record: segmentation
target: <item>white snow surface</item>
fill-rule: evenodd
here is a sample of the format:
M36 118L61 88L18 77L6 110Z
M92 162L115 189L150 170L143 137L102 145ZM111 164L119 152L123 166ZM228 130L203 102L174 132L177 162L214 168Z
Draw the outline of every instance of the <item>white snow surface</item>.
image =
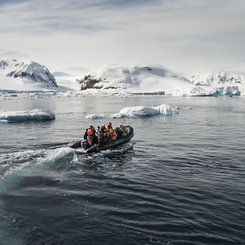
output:
M84 118L91 119L96 119L113 118L132 117L146 117L160 115L165 115L165 116L169 115L178 114L178 109L179 108L170 106L171 105L161 104L163 105L155 106L140 106L126 107L120 110L119 113L109 114L108 115L104 114L89 114Z
M101 67L86 74L86 77L98 81L94 86L95 89L99 88L105 90L113 88L118 89L125 90L129 92L136 93L143 92L156 92L163 91L167 94L174 95L180 95L191 94L191 91L196 87L189 80L178 74L173 72L166 68L160 65L154 64L146 64L140 65L133 63L129 63L125 64L111 64L105 65ZM88 80L84 79L82 86L86 88Z
M54 77L45 66L39 64L39 63L32 61L18 61L14 59L12 60L0 60L0 90L25 91L48 91L57 90L58 86Z
M0 110L0 122L22 122L33 121L38 122L54 120L55 118L55 114L52 112L48 110L47 110L33 109L35 110L19 111L6 111Z
M79 81L80 76L69 74L63 74L57 75L57 73L54 74L54 75L57 82L60 88L61 88L62 86L63 90L70 91L77 91L77 92L81 90L81 83Z

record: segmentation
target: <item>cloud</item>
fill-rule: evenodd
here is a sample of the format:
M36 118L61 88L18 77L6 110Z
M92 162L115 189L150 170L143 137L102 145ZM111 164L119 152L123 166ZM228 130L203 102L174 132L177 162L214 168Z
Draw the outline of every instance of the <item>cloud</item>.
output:
M120 27L120 23L127 24L128 10L131 12L128 14L134 14L142 9L142 6L149 6L149 1L143 0L130 1L128 0L117 0L119 1L111 0L95 0L87 1L65 0L55 0L51 1L38 0L26 1L18 4L10 2L11 3L0 8L0 13L4 16L5 22L0 24L1 30L7 32L32 33L36 34L46 32L75 32L88 34L90 32L92 33L116 28ZM156 3L159 1L153 0L150 3Z
M149 61L156 62L174 69L193 69L218 65L222 62L222 66L242 62L245 52L243 45L245 38L245 17L243 13L245 6L245 1L241 0L230 1L226 0L133 0L85 0L81 1L75 0L30 0L28 1L0 1L0 13L3 21L0 22L1 42L2 49L11 51L11 49L28 54L32 57L54 67L59 65L64 60L72 65L77 65L80 61L82 66L96 66L104 63L128 61Z
M0 57L6 57L14 59L17 57L24 59L28 59L29 57L30 56L26 53L12 50L13 51L1 50L0 51Z
M12 3L15 3L19 1L17 0L0 0L0 5ZM25 0L27 1L29 0Z
M9 4L5 5L0 8L0 12L4 19L0 24L1 30L7 32L31 33L56 32L78 32L91 33L122 28L127 29L131 29L136 27L135 34L142 28L146 33L152 30L156 35L159 33L166 36L173 36L203 34L209 34L239 29L243 32L244 28L240 21L245 19L241 10L245 5L242 0L236 0L236 5L225 0L217 0L213 1L209 0L204 1L198 0L185 0L184 5L182 0L150 0L137 0L133 1L129 0L92 0L88 1L66 0L55 0L51 1L39 0L23 1L20 3L10 1Z

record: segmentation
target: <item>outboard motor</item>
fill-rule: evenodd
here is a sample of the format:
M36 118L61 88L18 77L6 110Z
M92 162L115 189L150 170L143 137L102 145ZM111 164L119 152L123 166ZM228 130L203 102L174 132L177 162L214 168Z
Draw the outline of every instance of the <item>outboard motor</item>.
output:
M70 147L74 149L80 148L81 146L81 141L76 141L73 143L69 144L69 148Z
M88 140L83 140L81 144L82 144L82 146L85 150L89 148L90 146L88 142Z

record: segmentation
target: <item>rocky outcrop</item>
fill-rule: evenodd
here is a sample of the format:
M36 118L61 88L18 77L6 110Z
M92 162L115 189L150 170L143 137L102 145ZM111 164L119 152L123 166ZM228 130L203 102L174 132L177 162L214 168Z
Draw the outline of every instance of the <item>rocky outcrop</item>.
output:
M99 83L103 80L102 79L98 79L94 78L89 75L86 75L84 78L83 82L81 82L81 90L91 89L90 88L98 89L102 88L102 85L98 86L97 87L98 83Z

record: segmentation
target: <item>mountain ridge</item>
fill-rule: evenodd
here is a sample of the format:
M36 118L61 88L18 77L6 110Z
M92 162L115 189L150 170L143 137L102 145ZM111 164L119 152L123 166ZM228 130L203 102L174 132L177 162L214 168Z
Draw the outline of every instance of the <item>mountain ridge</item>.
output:
M55 78L50 72L47 67L36 62L32 61L18 61L15 59L11 59L13 60L1 60L0 63L0 79L6 81L5 84L7 86L6 82L16 84L17 87L25 87L27 86L22 86L23 84L36 85L36 87L45 88L49 88L54 89L58 88L58 85ZM6 79L6 78L10 78L11 79ZM3 81L2 84L3 86Z
M131 62L119 64L106 64L98 68L85 73L82 78L61 71L52 73L45 66L33 61L20 61L14 60L0 60L0 90L33 91L48 91L53 90L58 91L72 91L76 93L83 93L87 90L101 91L101 93L111 91L111 94L116 94L125 93L139 95L144 94L148 95L159 94L164 94L176 96L221 96L226 95L231 96L244 94L245 90L245 80L243 76L228 72L197 72L190 74L184 75L174 72L167 68L161 65L152 63L144 63L142 64Z

